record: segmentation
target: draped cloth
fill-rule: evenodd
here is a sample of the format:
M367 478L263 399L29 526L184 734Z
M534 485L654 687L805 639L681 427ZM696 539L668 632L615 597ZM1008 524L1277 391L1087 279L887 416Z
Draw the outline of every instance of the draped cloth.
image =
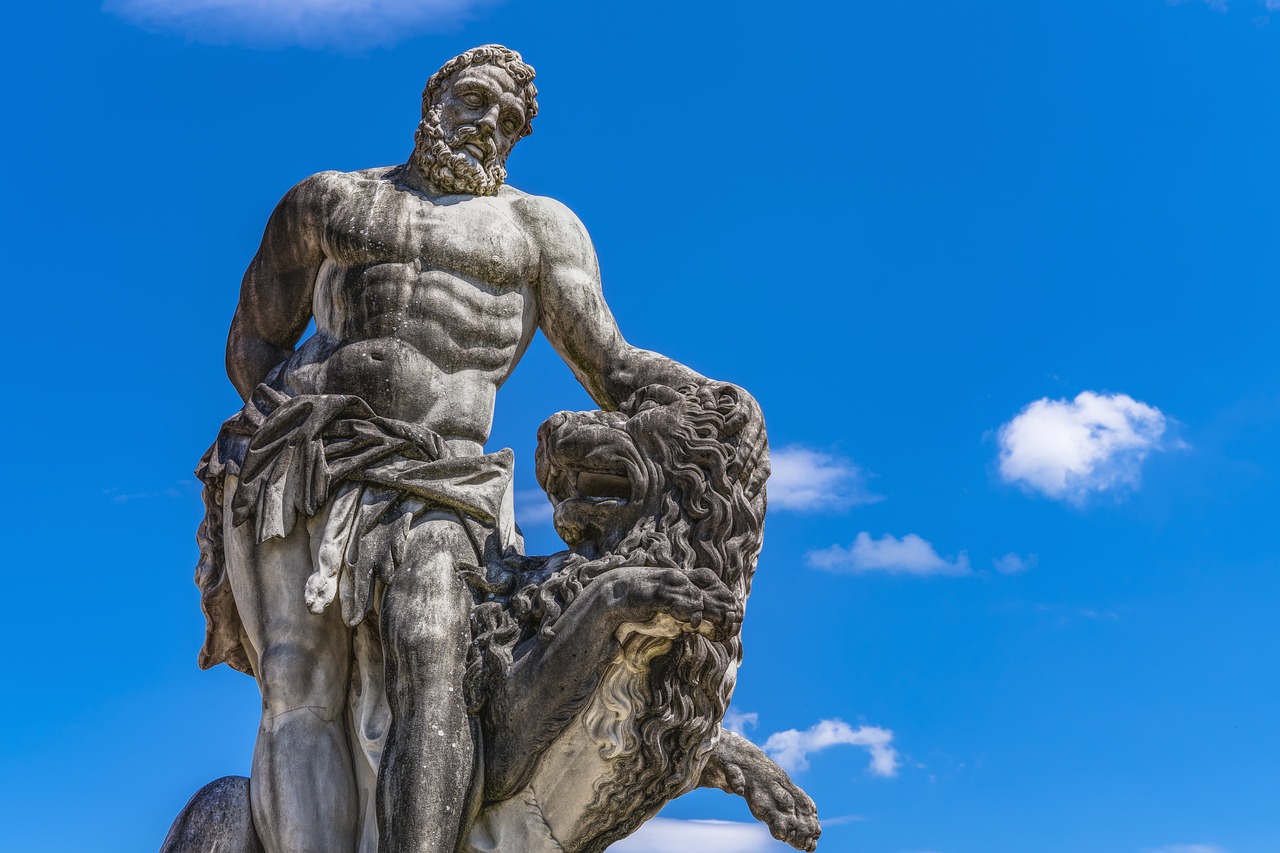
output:
M261 384L241 411L226 421L195 472L204 485L205 516L196 535L201 553L195 576L208 626L198 663L205 669L222 662L251 675L243 628L227 576L224 550L224 485L228 473L239 478L231 505L232 525L252 524L257 543L288 535L302 517L311 521L313 571L302 593L310 610L316 614L338 599L346 625L357 626L373 608L375 580L392 583L397 567L404 564L413 522L428 510L453 511L468 531L480 566L503 553L504 540L518 537L511 519L510 490L513 455L509 449L483 455L456 455L440 435L420 425L377 416L361 398L348 395L286 395Z

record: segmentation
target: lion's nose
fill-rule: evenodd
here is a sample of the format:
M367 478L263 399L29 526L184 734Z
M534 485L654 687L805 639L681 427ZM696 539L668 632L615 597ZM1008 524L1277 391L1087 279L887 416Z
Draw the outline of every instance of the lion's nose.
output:
M569 417L568 411L560 411L550 416L546 421L545 428L551 430L555 430L563 426Z

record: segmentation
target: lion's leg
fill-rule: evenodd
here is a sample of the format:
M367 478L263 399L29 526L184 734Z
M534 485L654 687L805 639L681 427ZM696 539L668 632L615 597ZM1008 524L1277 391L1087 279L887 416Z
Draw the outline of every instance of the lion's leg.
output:
M821 831L814 803L789 777L784 771L755 745L735 733L722 731L699 782L700 787L714 787L742 797L747 801L753 815L768 826L774 837L802 850L814 851Z
M351 759L346 723L347 686L350 661L350 633L334 606L318 616L307 611L303 589L313 566L308 526L301 520L286 538L256 543L252 521L235 528L231 523L235 478L229 476L225 506L225 549L230 583L251 647L251 658L262 697L263 708L252 765L250 792L253 820L267 853L341 853L354 850L357 818Z
M455 515L433 511L414 522L404 563L397 567L393 581L385 587L380 615L385 659L386 685L392 716L378 779L378 825L380 853L454 853L467 817L465 813L475 772L476 734L463 695L463 681L471 639L469 615L474 602L471 591L456 570L458 563L475 563L476 555L465 530Z

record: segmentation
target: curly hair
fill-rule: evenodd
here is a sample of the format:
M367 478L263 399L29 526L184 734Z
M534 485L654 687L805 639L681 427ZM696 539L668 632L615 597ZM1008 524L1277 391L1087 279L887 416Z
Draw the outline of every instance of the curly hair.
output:
M493 65L507 72L520 89L525 107L525 122L517 139L532 134L532 122L538 111L537 90L534 80L536 75L535 69L523 60L519 53L504 46L496 44L489 44L470 49L448 61L428 79L422 95L422 114L425 119L446 85L462 70L477 65Z
M623 565L683 569L711 567L742 602L747 597L762 542L766 498L764 484L769 472L767 441L759 408L749 394L733 385L707 383L674 389L644 388L619 408L631 425L640 412L660 407L663 421L625 429L649 472L645 515L610 553L593 561L573 554L552 559L554 566L536 567L525 577L531 581L510 596L479 605L472 614L477 653L471 665L472 700L478 707L493 680L504 678L516 645L537 635L544 642L553 637L557 621L590 583ZM722 641L691 632L672 638L634 633L624 640L622 654L633 666L610 666L595 689L612 713L591 723L596 741L613 745L603 757L617 762L598 786L590 809L595 835L572 849L595 852L628 835L663 804L693 787L729 702L743 649L737 631ZM615 806L620 797L635 807L620 816Z

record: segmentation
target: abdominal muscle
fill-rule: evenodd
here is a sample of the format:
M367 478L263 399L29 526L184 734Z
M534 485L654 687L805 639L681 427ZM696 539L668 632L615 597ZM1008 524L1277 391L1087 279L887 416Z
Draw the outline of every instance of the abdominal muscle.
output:
M342 310L352 288L342 285L345 271L328 261L318 277L315 310L317 330L287 361L273 384L290 394L311 393L346 394L361 397L379 416L420 424L444 436L484 445L491 427L496 390L509 373L528 340L519 310L525 301L519 293L482 294L466 282L435 273L415 287L397 288L412 305L397 305L397 299L376 300L394 311ZM468 288L464 294L451 294L453 288Z

